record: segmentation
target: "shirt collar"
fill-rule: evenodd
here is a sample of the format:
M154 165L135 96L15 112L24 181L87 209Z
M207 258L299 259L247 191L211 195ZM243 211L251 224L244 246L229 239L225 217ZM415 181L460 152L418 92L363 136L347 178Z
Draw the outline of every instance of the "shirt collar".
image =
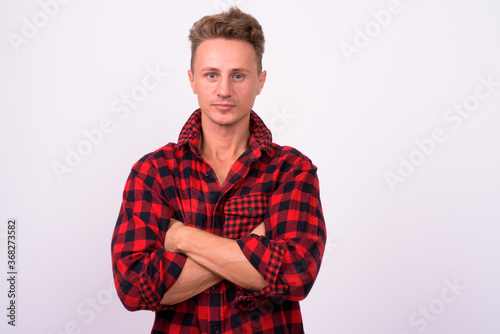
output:
M259 116L252 110L250 117L250 138L249 145L253 150L257 149L266 152L270 157L271 153L272 135L270 131ZM199 139L199 135L201 131L201 109L197 109L190 117L181 130L178 141L178 145L181 146L188 145L193 150L198 147Z

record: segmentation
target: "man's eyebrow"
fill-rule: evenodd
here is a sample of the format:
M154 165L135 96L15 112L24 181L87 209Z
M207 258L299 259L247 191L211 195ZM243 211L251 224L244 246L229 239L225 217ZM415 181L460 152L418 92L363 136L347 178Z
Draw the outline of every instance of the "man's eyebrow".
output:
M249 72L251 71L245 68L236 68L231 70L233 71L231 72Z
M202 71L205 72L219 72L220 70L216 68L210 67L206 67L208 68L203 68Z
M212 67L208 67L201 70L204 72L220 72L220 69ZM236 69L232 69L231 72L251 72L251 71L245 68L234 68Z

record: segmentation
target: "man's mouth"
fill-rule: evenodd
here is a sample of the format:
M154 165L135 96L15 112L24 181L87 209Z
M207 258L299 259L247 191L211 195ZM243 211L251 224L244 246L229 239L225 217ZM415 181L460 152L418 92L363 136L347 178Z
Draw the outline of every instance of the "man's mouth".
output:
M213 104L214 107L220 110L229 110L235 107L237 105L231 104L222 103L220 104Z

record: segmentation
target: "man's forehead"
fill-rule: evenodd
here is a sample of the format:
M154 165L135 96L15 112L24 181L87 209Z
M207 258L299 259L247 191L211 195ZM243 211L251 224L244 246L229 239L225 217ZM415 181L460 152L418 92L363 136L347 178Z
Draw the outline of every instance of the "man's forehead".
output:
M240 40L214 39L210 39L201 43L197 51L195 64L204 68L223 69L227 70L228 68L232 70L243 69L249 72L255 63L256 65L256 56L254 48L249 42Z

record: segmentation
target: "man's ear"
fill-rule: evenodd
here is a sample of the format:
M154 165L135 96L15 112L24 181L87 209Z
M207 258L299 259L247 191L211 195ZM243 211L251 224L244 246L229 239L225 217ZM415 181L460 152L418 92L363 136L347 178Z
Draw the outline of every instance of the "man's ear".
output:
M195 87L194 78L194 73L190 70L188 70L188 75L190 83L192 89L194 94L197 94Z
M264 86L267 76L267 71L263 71L260 73L259 80L258 88L257 95L259 95L260 94Z

